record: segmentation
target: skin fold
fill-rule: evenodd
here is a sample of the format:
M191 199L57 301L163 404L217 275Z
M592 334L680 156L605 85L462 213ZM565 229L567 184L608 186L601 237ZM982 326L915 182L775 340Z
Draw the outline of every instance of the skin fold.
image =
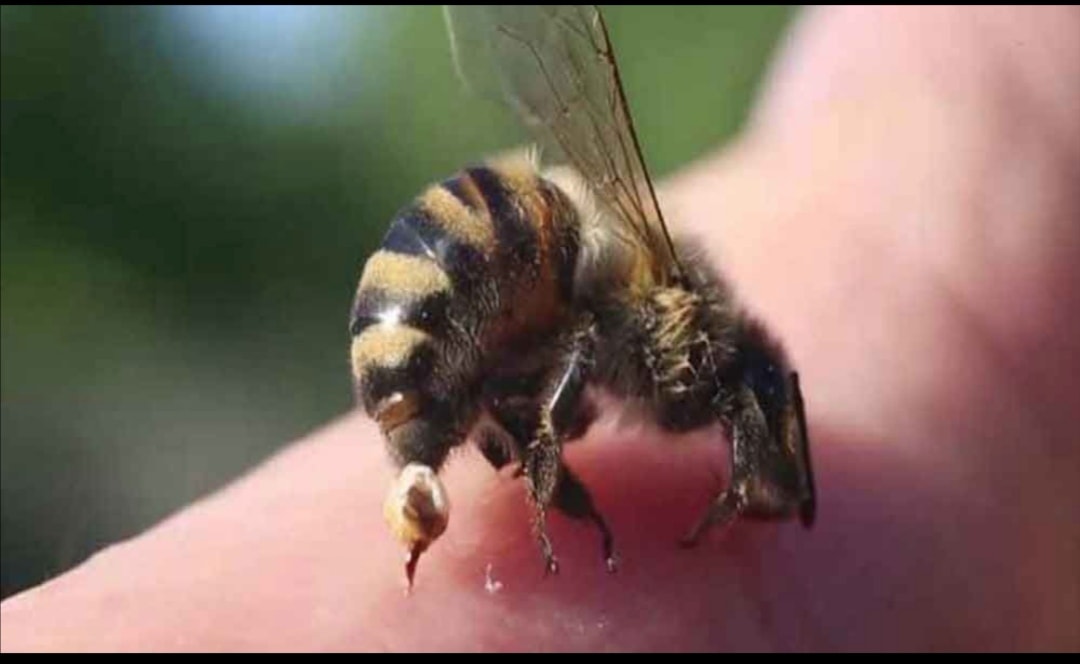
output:
M818 494L817 524L740 522L687 551L676 544L722 483L728 454L717 430L671 439L646 426L616 431L609 416L565 456L587 485L614 532L621 568L607 574L591 527L552 515L548 526L562 566L559 575L546 579L530 528L524 486L505 470L497 476L474 449L452 456L444 478L452 507L448 531L425 556L411 597L403 593L402 553L383 525L381 503L393 474L375 425L357 412L330 423L231 485L131 540L106 549L78 568L0 604L2 650L1080 650L1080 482L1080 334L1080 85L1080 12L1075 8L850 8L807 10L780 55L742 139L661 184L660 199L674 228L696 235L742 296L784 342L802 378Z

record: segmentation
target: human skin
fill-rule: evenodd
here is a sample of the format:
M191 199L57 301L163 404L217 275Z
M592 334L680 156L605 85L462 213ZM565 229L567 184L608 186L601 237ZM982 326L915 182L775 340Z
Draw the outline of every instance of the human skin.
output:
M412 595L403 593L402 554L382 522L381 502L393 476L376 427L353 413L311 434L231 486L189 507L137 538L108 548L75 570L0 604L2 650L1080 650L1080 340L1080 11L1075 8L830 8L805 12L777 64L742 140L664 183L660 196L674 227L698 236L744 298L784 341L802 376L818 490L817 524L739 522L689 551L675 545L720 487L727 455L716 430L674 439L650 428L616 431L605 423L567 450L567 460L590 487L615 534L621 565L617 574L605 573L595 531L554 514L549 523L562 571L545 579L521 482L493 472L472 449L453 457L444 474L452 505L449 530L422 559ZM487 567L499 588L484 588Z

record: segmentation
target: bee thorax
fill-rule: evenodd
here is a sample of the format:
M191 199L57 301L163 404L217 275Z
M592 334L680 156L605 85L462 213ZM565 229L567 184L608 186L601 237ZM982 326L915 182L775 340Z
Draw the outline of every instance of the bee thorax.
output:
M675 397L691 391L705 389L699 383L706 377L715 376L731 355L728 340L719 328L725 326L726 320L718 320L705 299L696 293L678 288L657 289L644 306L645 330L652 342L647 346L646 359L652 377L660 391Z

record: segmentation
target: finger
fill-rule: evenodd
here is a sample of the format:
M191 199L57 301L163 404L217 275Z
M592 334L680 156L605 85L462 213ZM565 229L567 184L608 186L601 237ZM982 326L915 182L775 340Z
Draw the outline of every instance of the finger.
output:
M701 649L729 641L764 646L758 597L762 594L761 543L780 551L807 536L795 529L747 529L686 552L676 542L712 495L722 458L716 432L684 440L678 452L659 444L651 435L615 439L600 433L596 444L582 445L568 459L595 491L616 535L622 563L616 575L605 571L599 542L590 528L554 515L551 532L563 562L561 574L547 578L531 532L522 483L496 474L475 454L454 458L445 476L452 503L451 528L423 559L413 594L405 595L401 554L380 520L382 495L392 476L374 426L355 415L313 435L226 490L195 505L135 539L107 549L74 571L3 603L3 650L493 650Z

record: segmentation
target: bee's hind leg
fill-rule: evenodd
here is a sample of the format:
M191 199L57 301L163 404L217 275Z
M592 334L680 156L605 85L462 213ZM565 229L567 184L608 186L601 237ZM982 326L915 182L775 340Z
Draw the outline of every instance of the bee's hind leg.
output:
M725 529L747 508L747 486L753 479L755 473L754 450L761 449L768 439L768 424L749 388L741 387L734 398L735 407L730 429L732 441L732 468L729 486L717 495L710 506L689 532L681 539L680 544L689 548L697 545L709 528Z
M722 492L714 501L706 512L693 527L680 541L680 545L689 549L697 545L706 531L714 526L721 528L725 527L731 523L741 510L742 499L732 487Z
M704 515L681 541L683 546L695 546L710 527L726 527L737 517L743 515L759 519L784 519L799 513L806 522L807 498L807 474L800 469L800 457L805 450L796 448L788 438L795 435L805 438L803 419L795 422L796 414L787 400L778 406L758 397L750 387L743 384L734 391L732 423L732 468L730 486L718 495ZM763 404L771 416L766 415Z

